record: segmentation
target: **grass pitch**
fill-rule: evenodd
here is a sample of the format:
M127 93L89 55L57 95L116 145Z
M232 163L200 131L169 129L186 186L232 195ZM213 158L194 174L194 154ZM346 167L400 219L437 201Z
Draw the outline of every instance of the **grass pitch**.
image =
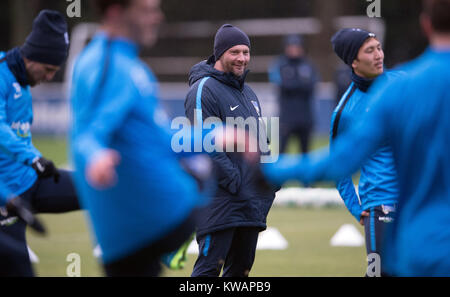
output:
M365 271L365 247L332 247L329 243L330 239L342 224L351 223L355 225L362 234L363 230L345 209L341 208L319 209L307 209L280 207L273 207L268 218L268 226L276 227L288 242L288 248L284 250L257 250L255 262L250 276L363 276ZM73 213L41 216L48 229L49 233L48 237L40 237L29 231L27 236L29 245L39 258L39 263L34 265L37 276L66 276L66 271L70 263L67 259L69 254L74 253L80 254L81 264L81 276L103 276L101 268L93 254L93 245L84 214L81 210ZM186 266L183 270L175 271L164 269L163 276L189 276L192 271L196 256L188 253L188 261Z
M306 209L283 207L273 207L269 214L267 221L269 227L276 227L288 242L288 248L284 250L257 250L256 257L250 276L363 276L366 268L365 247L331 247L329 242L331 238L341 225L351 223L363 234L363 229L344 208ZM39 258L39 263L34 265L37 276L66 276L66 270L71 262L67 260L68 254L75 253L80 254L81 264L81 276L102 276L103 272L97 258L93 254L93 242L84 211L78 211L72 213L53 215L40 215L46 225L49 232L48 237L40 237L29 231L27 235L29 245ZM67 157L65 140L42 137L35 137L33 143L47 157L59 165L67 163ZM179 271L163 270L163 276L189 276L195 261L195 255L190 254L185 269ZM321 138L315 140L315 147L326 145L327 139Z

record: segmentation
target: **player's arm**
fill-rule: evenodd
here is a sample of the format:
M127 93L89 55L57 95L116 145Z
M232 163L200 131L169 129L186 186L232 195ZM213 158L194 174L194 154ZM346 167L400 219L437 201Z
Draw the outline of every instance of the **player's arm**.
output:
M340 180L336 183L336 187L349 212L353 215L358 222L361 220L361 215L363 211L359 202L358 196L357 196L352 179L349 176Z
M11 158L18 162L31 166L36 157L41 157L41 154L31 146L26 144L22 140L21 142L19 138L14 132L7 122L6 104L7 100L7 95L5 89L4 83L0 80L0 150L5 153L11 156Z
M312 152L303 156L298 156L294 160L290 160L285 156L281 156L277 162L272 164L263 164L263 169L265 174L270 180L272 179L277 182L290 179L295 179L308 184L318 181L337 181L356 172L361 165L370 155L376 151L380 144L389 137L391 113L396 109L391 107L395 102L395 94L391 93L392 89L387 87L377 92L374 96L373 104L368 112L364 116L364 120L360 120L348 131L336 138L333 149L330 153L327 148Z
M27 144L19 138L10 126L8 125L6 113L6 107L7 95L2 81L0 81L0 150L10 156L14 160L20 163L31 166L36 172L40 178L53 177L57 183L59 178L59 173L51 160L44 159L41 154L31 143Z
M347 208L352 215L360 222L362 211L358 196L357 196L351 176L348 176L341 179L336 182L336 187ZM330 128L330 150L334 149L333 148L333 140L337 137L337 133L338 129L335 129L337 111L335 111L332 116Z

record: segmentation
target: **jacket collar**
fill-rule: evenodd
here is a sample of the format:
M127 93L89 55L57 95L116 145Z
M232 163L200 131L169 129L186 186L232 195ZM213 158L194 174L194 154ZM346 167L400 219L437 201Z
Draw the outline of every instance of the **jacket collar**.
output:
M210 56L207 60L199 63L192 68L190 72L190 86L196 81L204 77L209 76L214 78L225 84L235 88L242 91L244 87L246 77L250 70L246 70L242 76L238 77L231 73L226 73L218 70L214 68L215 61L214 56Z
M374 80L375 79L369 79L359 76L352 71L352 80L355 84L357 88L364 92L368 92L367 91L372 84Z
M13 74L19 84L23 87L27 86L29 84L26 70L24 62L22 56L20 55L19 48L17 47L6 53L6 61L10 70Z

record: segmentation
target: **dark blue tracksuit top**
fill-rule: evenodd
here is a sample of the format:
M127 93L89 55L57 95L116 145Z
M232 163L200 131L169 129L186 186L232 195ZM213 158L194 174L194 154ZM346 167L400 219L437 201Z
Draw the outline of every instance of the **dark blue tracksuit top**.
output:
M274 191L261 188L257 186L257 170L241 160L239 154L231 152L218 152L212 156L219 170L217 175L218 183L218 188L211 203L204 209L198 226L197 235L206 234L228 228L242 226L260 227L263 231L266 227L266 218L274 198ZM225 122L227 117L235 118L240 117L246 119L253 117L260 124L261 110L258 98L248 85L244 83L245 75L240 79L229 73L224 73L213 68L213 59L211 58L207 61L200 62L191 69L189 77L190 88L185 101L185 113L193 124L195 114L201 109L201 117L204 122L209 117L216 117ZM267 140L264 126L259 125L257 129L264 129L257 134Z

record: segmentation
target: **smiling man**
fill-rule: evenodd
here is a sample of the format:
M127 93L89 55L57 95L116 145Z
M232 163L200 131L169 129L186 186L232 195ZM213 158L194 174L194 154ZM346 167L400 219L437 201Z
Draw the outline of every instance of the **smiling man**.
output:
M398 193L395 167L391 148L385 143L381 143L377 151L361 166L358 194L356 192L350 175L337 182L336 186L349 211L365 228L367 254L380 253L385 225L392 221L392 213L395 209ZM381 75L390 76L390 72L383 74L384 70L383 64L384 56L381 44L374 34L360 29L352 28L339 30L332 38L333 49L344 62L352 68L352 82L338 104L332 116L331 127L331 149L333 149L333 140L341 134L349 130L360 117L364 117L367 110L370 97L366 93L376 77Z
M232 276L236 277L247 276L253 264L258 236L258 233L266 228L266 218L274 198L274 192L270 190L257 189L257 175L254 168L248 166L236 152L216 152L213 157L218 169L218 188L210 204L202 210L200 221L197 228L197 242L199 243L200 251L192 276L219 276L223 265L223 276ZM198 124L210 117L217 118L225 123L227 118L231 119L242 118L256 123L260 123L261 110L257 96L245 82L250 56L250 41L247 35L238 28L226 23L216 32L214 44L214 54L206 61L200 62L191 69L189 77L189 83L191 87L186 97L185 106L186 115L192 123ZM259 127L262 132L258 134L264 141L268 140L263 127Z

